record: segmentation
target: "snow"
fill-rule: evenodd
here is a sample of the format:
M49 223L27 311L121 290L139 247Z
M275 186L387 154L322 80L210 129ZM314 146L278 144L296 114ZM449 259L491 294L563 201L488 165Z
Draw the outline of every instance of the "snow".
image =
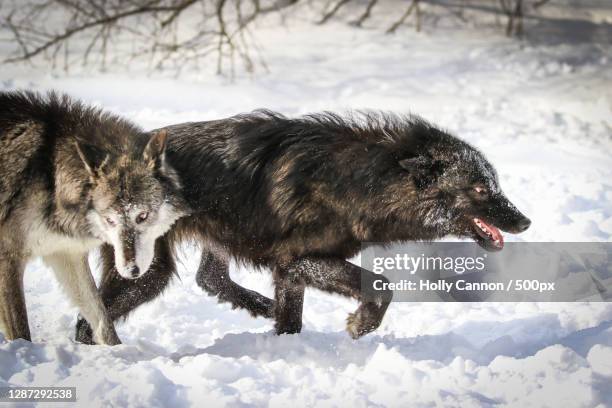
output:
M203 294L193 280L200 257L196 248L186 246L181 253L180 276L163 296L139 310L117 326L123 345L112 347L78 345L71 340L77 311L70 306L40 260L28 265L25 286L33 342L0 340L0 385L76 386L80 406L356 406L541 406L612 407L612 305L605 303L393 303L379 330L355 342L343 331L345 317L356 307L356 302L308 290L304 310L304 332L298 335L273 336L271 321L253 318ZM556 21L531 22L531 40L519 42L501 36L498 28L465 27L449 17L417 34L407 27L394 36L384 36L376 19L360 31L338 21L314 29L306 15L281 24L272 17L258 24L257 37L270 72L260 71L253 76L239 72L234 81L211 74L213 70L183 73L179 79L163 72L146 75L137 70L102 74L76 69L69 74L22 66L3 66L0 88L58 89L129 117L148 129L190 120L206 120L264 107L292 115L315 111L371 108L418 113L473 143L488 156L499 172L501 185L508 196L533 222L527 233L506 240L543 241L612 241L612 56L610 15L603 4L597 14L576 17L576 28L589 24L595 35L563 33ZM246 286L272 296L270 275L232 264L232 277ZM382 9L379 19L394 11ZM544 31L563 35L543 37Z

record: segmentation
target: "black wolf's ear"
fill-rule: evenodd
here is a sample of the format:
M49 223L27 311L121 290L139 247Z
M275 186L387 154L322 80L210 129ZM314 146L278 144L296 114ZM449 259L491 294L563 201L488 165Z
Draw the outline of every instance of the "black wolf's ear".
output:
M103 154L99 150L92 146L87 144L81 144L77 141L75 141L75 146L79 157L83 163L92 180L96 179L103 175L104 168L108 161L109 157L107 154L102 160Z
M167 137L167 131L164 129L158 131L152 135L146 147L145 147L143 156L145 161L147 161L151 167L155 168L159 168L163 163L166 145Z
M411 175L417 187L422 188L435 181L439 173L439 165L432 159L422 156L418 156L399 160L399 165Z

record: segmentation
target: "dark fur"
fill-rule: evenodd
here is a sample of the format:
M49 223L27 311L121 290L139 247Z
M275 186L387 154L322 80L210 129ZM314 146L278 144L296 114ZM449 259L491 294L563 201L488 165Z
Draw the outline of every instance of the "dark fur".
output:
M477 215L510 232L524 231L527 220L500 192L494 170L479 152L464 142L416 117L371 113L345 118L331 113L317 114L292 120L273 112L261 111L224 120L170 126L167 157L182 178L185 199L194 210L193 216L181 219L173 231L172 242L193 237L205 243L214 242L218 250L204 252L197 281L205 290L259 315L276 316L278 333L300 331L304 285L361 300L360 281L373 278L373 274L345 261L359 252L365 242L391 243L400 241L433 240L449 235L472 237L484 246L488 245L475 232L470 217ZM248 264L272 269L276 286L275 303L230 281L224 252ZM354 338L376 329L380 323L391 297L391 293L382 293L379 302L363 302L357 311L349 317L347 329ZM490 192L488 197L474 196L474 185L484 185ZM160 292L141 287L140 299L151 299ZM103 287L103 298L112 297Z

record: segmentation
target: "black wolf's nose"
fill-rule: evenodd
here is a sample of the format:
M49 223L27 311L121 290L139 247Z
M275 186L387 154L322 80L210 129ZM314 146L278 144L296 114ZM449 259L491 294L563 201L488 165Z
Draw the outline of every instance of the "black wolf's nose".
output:
M526 230L530 227L531 223L531 220L526 217L524 217L518 222L517 226L518 232L522 232Z

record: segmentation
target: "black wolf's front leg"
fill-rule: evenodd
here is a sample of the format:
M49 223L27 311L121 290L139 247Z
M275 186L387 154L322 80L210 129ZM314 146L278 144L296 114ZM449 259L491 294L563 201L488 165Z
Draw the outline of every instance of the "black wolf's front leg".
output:
M291 269L286 269L278 267L273 270L275 289L275 300L276 306L274 311L275 323L275 329L277 334L290 334L299 333L302 328L302 317L305 287L303 280L300 277L293 274Z
M211 296L217 296L219 303L227 302L231 303L233 308L241 308L246 310L254 317L260 316L268 318L272 318L274 313L274 301L254 291L245 288L232 281L229 274L229 264L226 258L218 255L211 251L203 250L200 264L197 272L196 279L197 284Z
M277 288L277 334L297 332L301 326L301 304L303 300L303 285L311 286L329 293L339 294L359 300L360 304L357 310L349 315L347 322L347 330L351 336L356 339L378 328L392 298L392 291L387 290L378 292L374 295L365 296L363 285L371 288L374 280L380 280L388 282L386 278L361 268L342 259L305 257L297 260L281 269L282 275L276 281L282 283ZM299 303L300 307L295 306Z
M167 237L159 237L156 242L154 260L148 272L138 279L130 280L122 278L115 269L113 248L109 245L104 245L101 250L103 273L99 289L100 294L110 317L113 321L126 316L132 311L141 305L156 298L167 286L176 270L175 264ZM77 321L75 340L87 344L93 344L91 328L85 319L79 317Z
M23 287L23 261L11 252L0 249L0 330L7 339L16 339L20 338L31 341L31 337L29 327Z

